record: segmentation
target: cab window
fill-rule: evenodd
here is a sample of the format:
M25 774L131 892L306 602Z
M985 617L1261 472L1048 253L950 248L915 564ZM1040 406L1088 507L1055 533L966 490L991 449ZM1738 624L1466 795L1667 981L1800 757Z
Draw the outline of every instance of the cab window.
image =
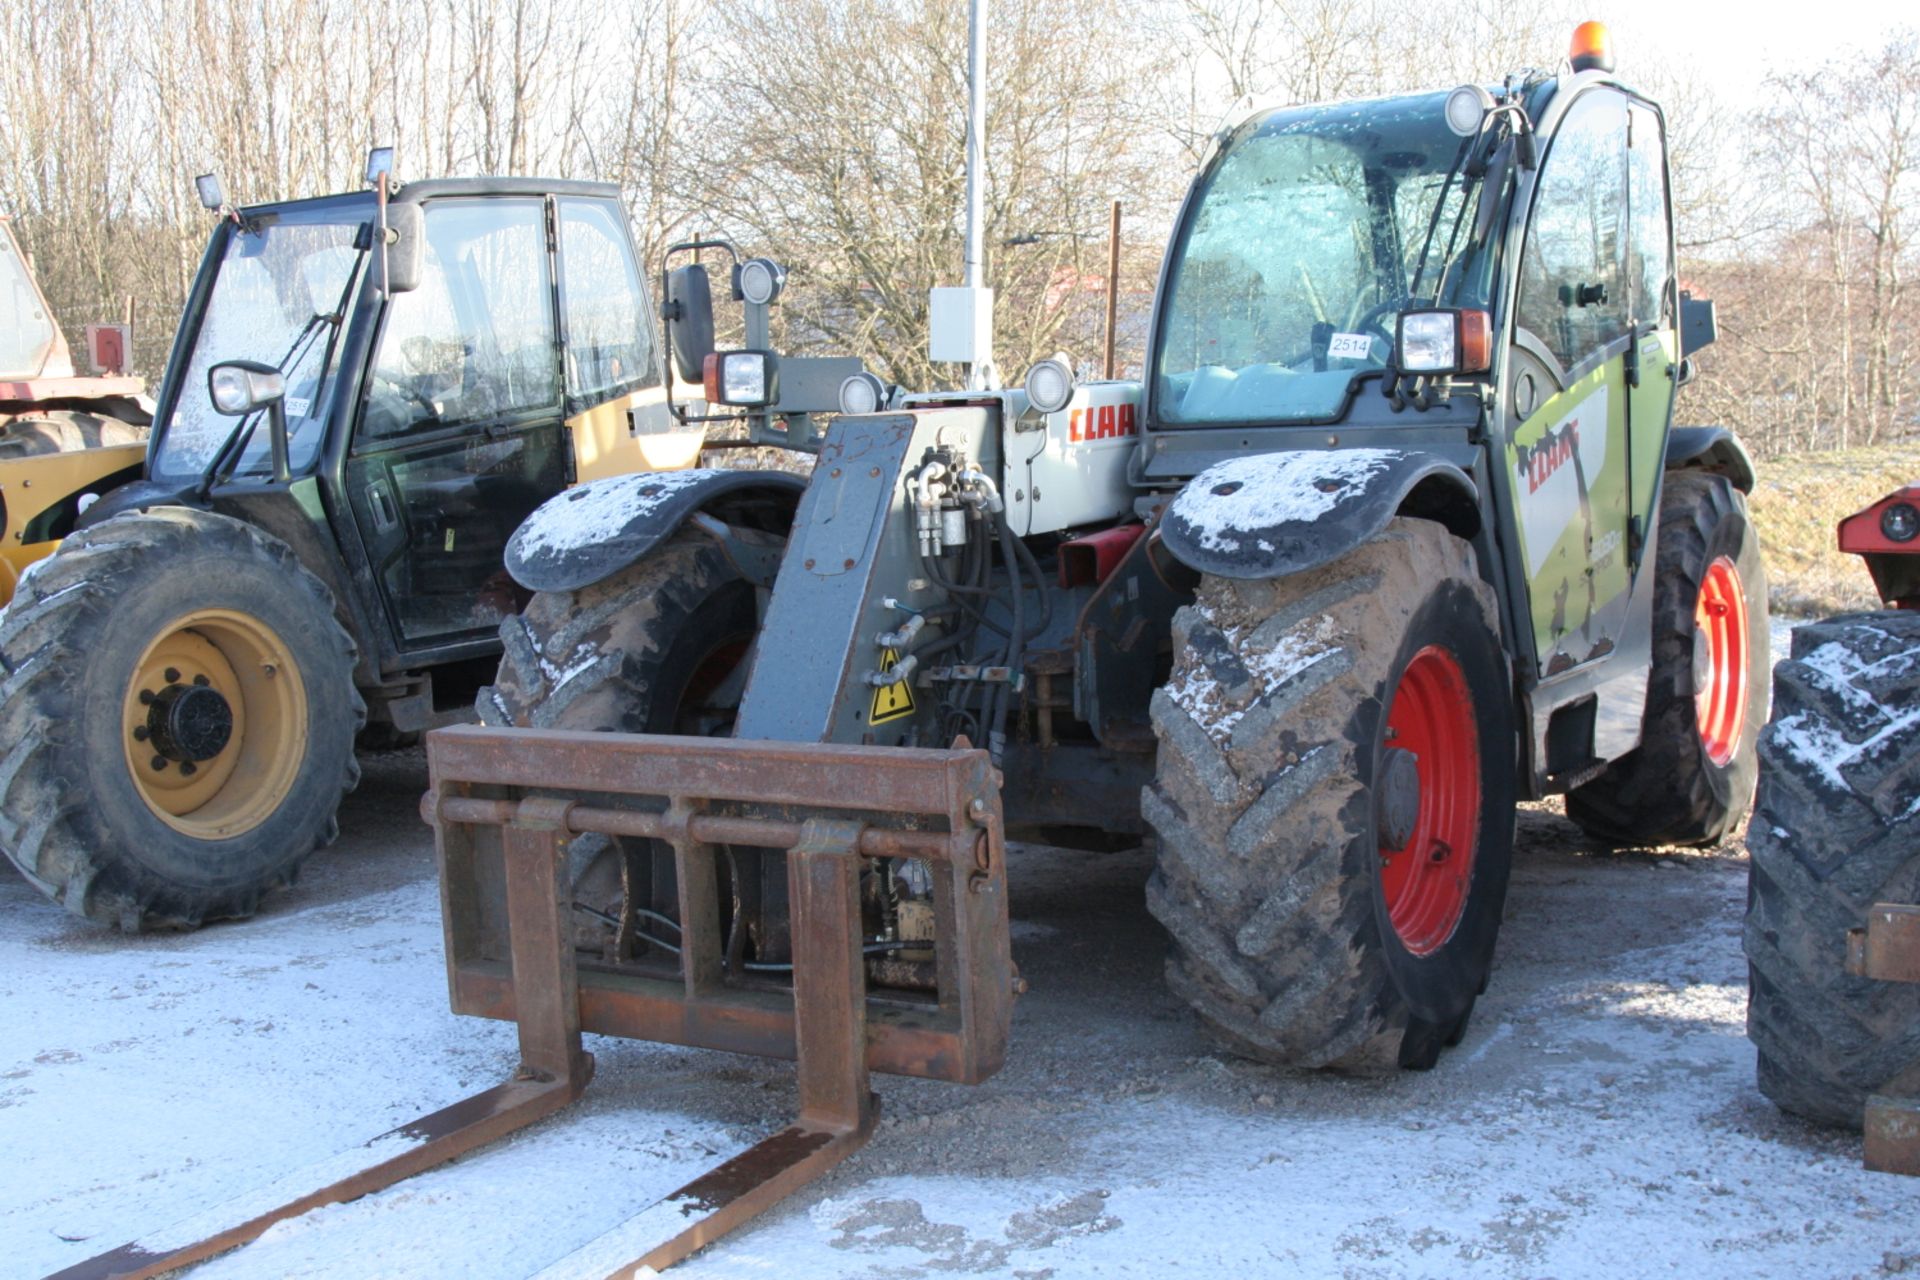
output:
M645 309L646 295L618 207L603 201L562 198L558 203L562 322L565 335L567 395L576 404L602 401L626 390L660 381Z
M1584 94L1568 112L1543 162L1521 265L1517 325L1553 355L1566 373L1627 333L1632 291L1628 270L1627 123L1625 100L1617 93L1601 90Z
M1658 115L1635 103L1629 107L1631 143L1627 154L1630 216L1629 265L1633 288L1631 307L1633 324L1665 327L1671 322L1669 288L1672 277L1671 249L1663 136Z
M392 298L369 377L362 436L377 438L427 432L445 427L557 408L560 392L543 206L540 200L477 199L430 202L425 211L426 258L419 288Z

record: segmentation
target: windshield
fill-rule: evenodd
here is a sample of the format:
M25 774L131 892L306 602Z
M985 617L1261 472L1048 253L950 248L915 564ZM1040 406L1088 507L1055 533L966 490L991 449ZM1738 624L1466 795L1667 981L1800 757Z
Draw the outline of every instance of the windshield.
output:
M270 440L264 414L251 415L251 422L217 413L210 401L206 374L212 365L239 359L262 361L284 370L290 466L296 471L312 464L324 432L323 424L334 389L334 355L358 268L364 256L362 221L320 221L341 216L338 208L310 215L283 213L256 225L234 228L227 239L185 368L177 381L176 400L154 457L153 474L168 479L203 475L237 425L247 434L245 448L231 474L266 474L270 464Z
M1442 94L1273 111L1243 125L1205 179L1172 251L1167 300L1156 332L1153 396L1156 419L1174 424L1267 423L1324 419L1340 412L1356 373L1383 367L1393 351L1396 315L1414 304L1485 308L1492 264L1479 260L1461 215L1478 184L1451 175L1465 145L1445 124Z

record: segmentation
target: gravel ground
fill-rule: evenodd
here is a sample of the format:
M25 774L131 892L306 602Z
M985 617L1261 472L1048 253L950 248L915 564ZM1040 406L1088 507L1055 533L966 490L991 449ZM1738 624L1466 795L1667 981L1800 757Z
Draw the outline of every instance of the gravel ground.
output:
M1601 854L1546 804L1525 810L1498 968L1466 1040L1432 1072L1372 1082L1266 1068L1217 1052L1161 983L1164 939L1142 904L1145 857L1016 848L1011 867L1015 957L1033 989L1018 1005L1008 1067L976 1090L879 1076L883 1123L870 1147L770 1216L678 1269L695 1277L1159 1276L1171 1271L1278 1276L1871 1275L1920 1268L1914 1183L1860 1169L1858 1137L1814 1129L1776 1113L1754 1089L1738 931L1745 882L1743 852ZM343 840L255 921L187 935L117 938L72 921L13 876L0 876L0 1072L0 1229L10 1274L39 1275L173 1222L507 1076L514 1063L512 1028L447 1013L430 840L414 814L425 766L418 752L368 758L367 780L343 813ZM592 1038L600 1072L586 1099L569 1113L388 1192L310 1214L190 1273L195 1277L522 1277L565 1255L789 1117L791 1068L757 1059Z

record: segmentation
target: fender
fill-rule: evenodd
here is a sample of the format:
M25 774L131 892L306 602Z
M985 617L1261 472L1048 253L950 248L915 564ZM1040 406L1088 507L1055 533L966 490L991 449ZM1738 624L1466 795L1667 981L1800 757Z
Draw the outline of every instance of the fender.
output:
M514 582L531 591L571 591L596 583L639 561L698 512L714 506L764 509L761 526L781 530L789 526L807 482L803 477L780 471L703 469L664 472L645 472L605 478L569 489L542 504L517 529L506 548L505 565Z
M1733 485L1743 493L1751 493L1757 480L1757 472L1751 457L1730 429L1718 426L1672 427L1667 443L1664 466L1667 470L1694 468L1725 475Z
M1472 480L1456 465L1432 453L1399 449L1353 448L1275 452L1233 459L1214 465L1193 478L1172 502L1161 524L1162 543L1183 563L1206 574L1239 579L1263 579L1289 575L1330 562L1376 535L1397 513L1436 519L1460 537L1471 537L1480 530L1479 494Z
M88 528L124 512L159 506L178 506L211 511L211 504L194 496L195 482L159 482L143 479L134 479L110 490L80 513L75 522L75 531Z

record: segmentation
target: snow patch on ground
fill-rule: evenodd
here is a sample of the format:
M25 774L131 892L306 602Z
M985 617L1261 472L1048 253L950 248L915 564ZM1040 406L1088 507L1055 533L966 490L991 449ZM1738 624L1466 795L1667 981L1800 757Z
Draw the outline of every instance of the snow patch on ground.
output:
M1211 466L1186 486L1173 502L1170 515L1192 529L1201 546L1213 551L1230 552L1242 549L1244 534L1286 523L1306 523L1322 517L1365 489L1367 482L1403 455L1399 450L1365 448L1323 452L1289 452L1236 458Z
M697 469L673 472L647 472L603 479L573 488L539 507L513 536L514 554L521 559L563 552L611 540L636 519L643 517L681 490L701 482L710 472Z

